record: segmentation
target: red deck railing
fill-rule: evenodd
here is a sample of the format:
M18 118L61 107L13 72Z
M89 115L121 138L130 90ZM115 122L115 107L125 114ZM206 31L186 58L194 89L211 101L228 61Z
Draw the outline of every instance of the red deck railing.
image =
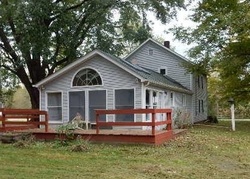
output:
M8 126L11 127L18 129L19 127L21 130L22 126L23 125L27 125L39 127L39 125L44 125L45 127L45 132L48 132L48 115L47 111L44 111L36 109L14 109L0 108L0 112L2 113L0 116L0 120L2 123L2 129L4 130L8 128Z
M101 109L97 109L95 110L96 114L96 134L99 134L101 125L102 126L107 126L111 127L116 126L151 126L152 128L152 135L154 135L156 134L155 127L161 125L165 125L166 123L166 130L172 130L172 110L170 109L121 109L109 110ZM106 115L108 114L151 114L152 117L150 122L106 122L100 121L100 115ZM166 114L166 119L162 121L156 121L156 114L159 113Z

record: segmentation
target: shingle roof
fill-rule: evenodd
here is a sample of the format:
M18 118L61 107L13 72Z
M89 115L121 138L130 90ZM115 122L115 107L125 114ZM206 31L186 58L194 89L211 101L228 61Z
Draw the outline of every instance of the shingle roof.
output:
M147 81L156 85L162 86L170 89L184 92L188 93L192 93L192 91L182 85L181 84L170 77L166 75L163 75L150 69L145 68L140 66L136 64L133 64L125 60L123 60L119 58L105 52L98 50L99 51L107 56L113 60L117 62L126 68L128 68L134 72L136 73Z

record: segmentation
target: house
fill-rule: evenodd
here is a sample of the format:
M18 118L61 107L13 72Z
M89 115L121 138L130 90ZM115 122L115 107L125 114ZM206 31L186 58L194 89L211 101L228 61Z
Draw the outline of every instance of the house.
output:
M132 52L123 59L118 58L112 55L99 50L95 50L77 60L41 81L34 86L40 90L40 109L49 111L49 125L57 125L67 123L74 118L77 113L81 114L85 120L95 124L95 116L94 109L111 109L146 108L172 108L174 111L174 119L178 119L182 116L193 123L207 119L207 84L205 76L196 76L187 72L182 63L191 63L185 58L170 49L168 41L162 45L150 38ZM112 115L102 116L100 120L109 121L149 121L151 116L138 114L136 115ZM163 116L159 114L156 120L162 120Z

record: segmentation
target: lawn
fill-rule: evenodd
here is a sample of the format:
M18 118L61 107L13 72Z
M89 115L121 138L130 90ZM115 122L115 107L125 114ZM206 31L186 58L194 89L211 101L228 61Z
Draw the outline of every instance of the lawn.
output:
M0 170L0 178L50 178L85 178L122 179L173 178L203 179L210 178L214 179L229 178L250 178L250 121L236 121L236 132L230 131L230 121L220 121L219 124L209 126L199 125L189 129L187 133L163 145L157 147L145 145L117 145L80 143L88 148L80 152L73 152L69 150L77 144L61 146L59 142L37 142L22 148L12 144L0 144L0 161L1 165Z

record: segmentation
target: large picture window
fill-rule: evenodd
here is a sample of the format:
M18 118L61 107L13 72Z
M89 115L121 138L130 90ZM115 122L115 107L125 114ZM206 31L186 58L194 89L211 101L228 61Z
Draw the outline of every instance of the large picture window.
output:
M62 121L62 94L59 92L54 92L52 93L48 93L47 96L47 104L49 119L51 121Z
M134 89L118 89L120 90L115 90L115 108L118 109L134 109ZM134 115L127 114L125 115L116 115L116 121L126 121L130 122L134 121Z
M94 70L89 68L85 68L87 69L84 69L78 72L75 76L73 80L73 86L87 86L102 85L102 81L100 75Z

